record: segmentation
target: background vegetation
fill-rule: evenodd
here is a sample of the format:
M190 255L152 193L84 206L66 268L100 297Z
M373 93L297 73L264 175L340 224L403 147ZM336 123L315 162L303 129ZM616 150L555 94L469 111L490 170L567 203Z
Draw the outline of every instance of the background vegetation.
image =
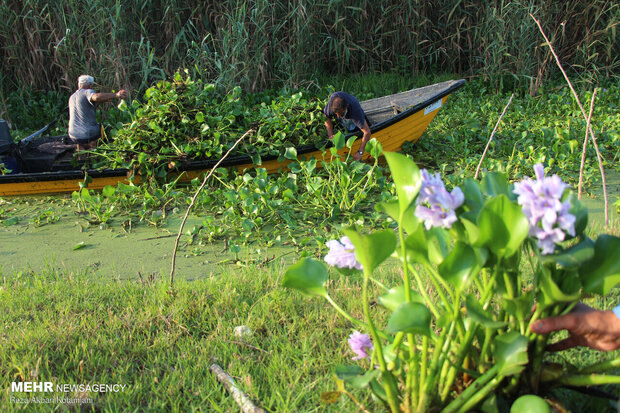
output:
M83 73L92 73L100 85L114 89L127 88L141 91L181 67L190 68L192 77L255 91L276 85L309 86L321 75L397 71L404 75L438 71L490 78L500 88L509 79L531 86L533 92L556 68L547 48L543 47L540 34L529 14L536 16L552 40L562 62L570 69L596 81L612 76L620 64L617 28L620 21L620 4L609 0L569 0L560 2L495 0L490 2L477 0L432 2L384 0L355 2L339 0L302 0L290 1L244 0L211 1L185 0L62 0L58 1L6 0L0 6L0 96L6 97L9 91L25 89L67 91L74 89L77 76ZM0 117L5 103L0 100Z

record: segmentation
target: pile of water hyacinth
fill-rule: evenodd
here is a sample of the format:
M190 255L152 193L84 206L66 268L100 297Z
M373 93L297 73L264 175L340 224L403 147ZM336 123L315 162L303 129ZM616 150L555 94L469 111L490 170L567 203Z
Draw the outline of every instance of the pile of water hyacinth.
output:
M170 81L161 81L145 91L142 104L137 100L129 104L122 102L116 114L118 121L115 129L110 134L112 140L97 147L94 151L94 166L112 168L135 168L145 175L157 174L163 177L168 169L173 169L180 163L192 160L220 159L247 130L255 130L230 155L250 155L254 164L260 165L262 156L295 157L296 152L290 153L297 146L311 144L326 145L321 112L324 102L306 97L302 92L274 96L244 94L239 86L226 92L209 83L193 79L186 73L177 72Z
M353 332L348 339L356 364L335 367L335 373L342 385L369 390L390 412L417 411L465 412L484 405L484 411L503 411L516 399L531 412L549 412L549 407L539 395L557 386L582 386L620 382L620 376L605 374L618 360L577 369L567 366L548 365L543 357L549 336L532 333L531 324L542 318L569 312L582 298L607 294L620 280L620 267L616 259L620 251L620 238L605 233L594 240L583 234L587 224L587 211L557 175L546 177L543 165L535 165L536 178L510 184L501 173L489 173L479 182L469 178L449 193L439 176L420 171L412 160L401 154L386 153L398 199L378 205L397 226L397 230L387 229L369 233L357 228L348 228L341 239L329 241L325 263L306 257L287 269L282 284L310 296L323 297L344 317L351 322ZM334 269L347 276L361 275L363 306L363 319L355 318L330 297L327 280ZM396 258L402 267L402 279L397 285L386 286L376 281L373 272L390 257ZM370 290L382 292L376 297L370 297ZM338 394L351 394L341 389Z

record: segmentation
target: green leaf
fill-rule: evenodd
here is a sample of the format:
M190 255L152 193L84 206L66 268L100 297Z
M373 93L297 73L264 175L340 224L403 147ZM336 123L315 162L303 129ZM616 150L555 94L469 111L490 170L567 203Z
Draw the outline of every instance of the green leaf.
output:
M508 376L520 373L528 362L528 356L527 351L528 339L524 336L514 331L495 336L493 353L495 362L499 368L498 372L498 376Z
M487 312L483 308L479 303L476 297L472 295L467 295L466 302L467 316L484 327L496 329L504 326L507 324L504 322L494 320L492 316Z
M542 398L536 395L531 394L527 394L519 397L512 405L510 409L510 413L551 413L551 409L548 403Z
M426 238L426 234L422 225L419 225L416 231L410 234L405 240L405 244L407 256L407 260L412 263L430 264L428 253L428 246Z
M103 196L109 199L112 199L116 191L116 188L110 185L106 185L103 189L102 192Z
M569 213L575 216L576 220L575 223L575 232L577 236L582 235L587 227L588 221L588 212L586 206L582 202L578 200L577 196L571 192L567 199L570 202L571 206L569 209Z
M620 238L607 234L603 234L594 242L594 257L580 268L579 273L580 278L584 287L584 291L590 293L597 293L603 295L607 295L620 281Z
M378 299L379 304L391 311L395 311L398 307L406 302L405 291L404 285L391 289L386 293L380 296ZM422 296L415 291L411 290L410 293L411 301L423 304L424 300Z
M401 332L431 336L430 329L431 314L427 307L420 303L414 302L407 302L400 305L393 313L386 327L386 332L391 333Z
M345 135L340 132L337 132L333 137L332 141L335 149L337 151L345 147Z
M510 201L506 195L501 195L487 200L479 214L477 223L479 230L479 236L476 246L485 246L500 257L509 257L519 250L529 231L529 222L521 210L520 206Z
M73 250L78 250L83 248L87 246L86 245L84 241L80 242L73 247Z
M372 157L376 159L383 153L383 149L382 144L375 138L371 138L368 142L365 149L369 152Z
M371 273L384 261L391 256L397 245L396 236L393 231L389 230L378 231L367 235L363 235L352 229L342 231L348 236L355 248L355 256L357 260L363 267L365 272Z
M346 143L346 147L349 148L350 148L354 145L353 144L357 138L357 136L351 136L351 137L347 139Z
M324 264L311 258L302 258L299 262L293 265L285 272L282 285L285 287L296 289L308 296L318 296L327 297L327 292L325 285L328 279L328 271Z
M565 293L555 282L549 269L543 267L539 273L539 284L542 296L538 298L539 303L544 305L545 307L551 305L558 303L570 303L579 299L580 297L579 293L569 294Z
M407 234L412 234L418 229L420 222L415 216L414 212L416 207L412 203L409 208L404 212L402 222L400 222L400 210L399 203L396 199L391 201L388 201L377 204L377 209L387 214L402 227Z
M355 376L349 380L350 385L355 388L362 389L369 386L370 382L377 379L381 376L381 370L377 369L375 370L371 370L362 375Z
M15 216L0 221L5 226L12 226L18 224L19 220L17 216L16 218Z
M347 382L363 374L364 374L365 370L360 367L356 365L337 365L334 370L334 373L338 379L342 380Z
M297 158L297 152L295 148L293 147L287 147L284 156L285 158L291 160L296 160Z
M488 172L482 180L480 185L481 189L484 193L493 197L501 195L505 195L509 198L514 198L514 195L511 189L511 185L507 180L505 175L501 173L495 172Z
M439 265L443 261L446 256L448 252L448 234L446 230L442 228L438 227L434 227L427 231L426 230L426 235L428 250L428 254L429 260L432 264Z
M396 189L400 208L401 214L405 212L413 202L419 191L421 186L421 179L420 172L416 164L409 158L399 153L391 152L384 153L384 155L388 163Z
M545 255L542 257L544 265L553 264L557 264L565 268L576 268L580 266L584 263L593 258L594 254L594 243L591 239L587 239L567 249L554 254Z
M475 211L476 216L478 212L482 207L484 203L483 197L478 184L476 181L470 178L467 178L460 187L463 192L465 196L465 200L464 205L470 210Z
M526 321L531 314L533 303L534 303L533 296L533 290L526 293L522 293L515 298L503 297L503 302L502 306L508 314L514 316L517 320L522 321Z
M450 253L446 257L438 267L438 271L442 278L459 290L465 289L471 277L477 275L486 260L486 250L480 249L485 252L479 254L470 246L458 240Z

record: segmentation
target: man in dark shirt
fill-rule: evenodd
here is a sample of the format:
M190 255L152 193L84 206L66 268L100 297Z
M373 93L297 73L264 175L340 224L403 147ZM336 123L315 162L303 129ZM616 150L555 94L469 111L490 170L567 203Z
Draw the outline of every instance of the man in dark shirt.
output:
M329 139L333 139L334 119L339 120L343 125L347 131L352 132L357 128L363 132L360 146L357 152L352 157L359 161L362 157L367 143L371 136L371 132L363 110L358 100L352 95L342 91L332 93L327 104L323 111L326 118L325 125Z

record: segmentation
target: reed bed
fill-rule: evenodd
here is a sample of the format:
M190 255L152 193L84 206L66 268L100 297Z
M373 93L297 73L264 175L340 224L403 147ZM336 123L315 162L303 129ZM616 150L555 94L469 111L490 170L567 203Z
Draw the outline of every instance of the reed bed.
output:
M531 85L533 92L556 68L529 13L538 18L546 32L552 34L552 41L564 66L595 81L618 75L620 50L617 32L620 15L620 3L610 0L573 0L550 2L539 0L494 0L409 1L383 0L355 2L339 0L245 1L240 0L210 1L186 0L60 0L52 2L28 0L4 0L0 6L0 96L24 88L63 91L72 90L78 75L86 72L95 75L98 82L107 88L141 90L181 67L189 69L193 76L228 86L236 85L254 91L276 86L306 86L322 75L396 71L403 75L434 72L457 73L466 76L482 76L492 80L500 88L508 81Z

